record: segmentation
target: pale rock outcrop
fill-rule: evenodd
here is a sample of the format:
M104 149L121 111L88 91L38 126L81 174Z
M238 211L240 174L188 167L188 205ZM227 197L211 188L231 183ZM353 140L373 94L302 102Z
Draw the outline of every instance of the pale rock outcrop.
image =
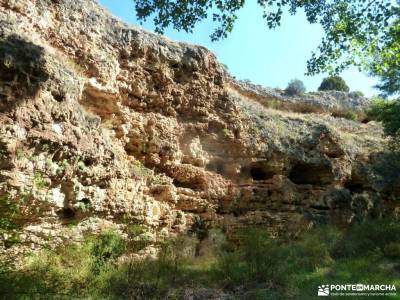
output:
M255 98L269 100L277 100L292 103L303 103L315 106L324 109L351 109L357 111L361 111L368 108L370 104L370 99L366 97L359 95L356 93L351 93L340 91L327 91L309 92L302 95L288 95L285 90L269 88L254 84L246 80L236 80L231 77L230 84L230 88L240 94Z

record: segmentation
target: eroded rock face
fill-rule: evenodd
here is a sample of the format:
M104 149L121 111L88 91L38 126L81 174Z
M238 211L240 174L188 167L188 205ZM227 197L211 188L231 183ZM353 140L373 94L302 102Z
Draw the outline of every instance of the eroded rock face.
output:
M255 224L264 226L273 233L291 232L316 223L337 222L345 224L370 215L378 215L397 210L394 200L400 195L399 157L386 151L381 127L374 123L362 124L325 115L292 113L267 109L252 99L232 92L231 81L212 53L202 47L173 42L116 20L94 1L48 0L0 0L0 194L2 214L2 232L1 247L3 254L39 248L45 244L56 244L69 239L79 240L83 232L95 232L112 225L123 228L131 224L140 224L148 229L153 241L189 231L202 235L211 227L223 227L228 234L239 227Z

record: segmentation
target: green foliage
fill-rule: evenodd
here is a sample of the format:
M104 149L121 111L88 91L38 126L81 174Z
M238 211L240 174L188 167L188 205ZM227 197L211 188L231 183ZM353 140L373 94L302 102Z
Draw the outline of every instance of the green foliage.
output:
M13 219L16 214L17 214L19 210L18 205L17 205L11 201L9 194L5 194L0 196L0 233L3 233L15 228L15 224L13 223Z
M224 128L223 130L222 128L222 133L225 138L228 138L232 136L232 131L230 129L226 128Z
M239 246L233 251L222 252L217 265L217 271L220 277L225 279L226 283L231 286L242 284L251 284L258 281L267 281L270 285L275 286L279 285L285 281L285 273L284 265L280 262L286 259L288 253L287 249L280 247L278 243L270 238L268 234L265 230L255 229L241 231L239 239Z
M39 190L43 189L47 187L48 187L48 183L45 180L42 173L38 171L37 170L34 174L33 183L35 188Z
M129 224L131 225L127 225L125 231L128 237L127 246L128 251L137 252L143 249L151 243L149 240L148 236L145 235L145 229L143 226L135 224Z
M109 279L110 275L116 271L116 263L115 258L123 253L123 241L121 237L113 231L108 231L96 237L87 237L81 244L69 243L56 249L56 252L49 250L44 250L39 254L27 258L25 268L18 272L7 271L9 272L0 273L0 298L13 299L41 299L47 297L54 299L61 299L84 298L89 295L95 299L101 298L99 292Z
M28 258L25 266L16 272L0 265L0 298L13 299L34 299L39 298L64 299L182 299L188 290L205 288L221 290L233 299L314 299L318 285L328 283L370 283L399 284L399 270L395 268L400 252L400 226L397 220L383 219L361 223L345 230L330 226L320 227L309 231L292 240L277 239L271 238L265 229L253 228L237 232L234 239L220 248L217 256L203 260L194 256L198 243L195 239L188 237L181 237L162 244L159 259L130 260L124 263L116 261L129 249L121 237L115 231L108 231L97 237L89 236L81 244L69 243L60 247L54 251L48 250ZM140 235L143 228L135 226L127 231L132 231L132 236Z
M17 201L16 203L8 194L0 195L0 236L5 243L6 247L19 242L19 235L17 231L18 227L16 221L16 217L20 210L20 206Z
M320 91L332 91L330 90L336 91L340 91L349 92L349 88L344 80L339 76L330 76L328 77L323 79L322 83L321 84L318 89Z
M92 253L96 260L100 262L106 262L110 260L110 259L114 259L120 256L125 252L126 248L126 244L122 237L114 231L110 230L105 232L96 238L93 237L90 242L92 243L91 247Z
M89 202L83 201L78 201L78 208L84 213L85 213L89 211L91 206Z
M325 34L318 48L312 55L307 64L308 74L313 75L324 72L337 73L352 65L372 71L373 75L381 76L383 83L382 88L392 92L392 85L398 92L399 53L398 22L400 11L398 1L380 0L373 1L357 0L315 0L309 1L287 0L259 0L260 9L269 29L279 26L285 9L293 15L300 11L304 11L308 22L312 24L319 23L324 30ZM224 38L231 32L237 19L238 11L242 9L247 1L243 0L228 0L214 1L210 0L176 1L140 0L135 2L135 8L138 19L142 21L152 17L156 28L156 32L161 33L170 26L177 30L192 32L196 24L210 16L217 25L211 36L212 41ZM385 64L381 64L382 60Z
M305 93L306 92L306 88L304 84L301 80L295 79L294 79L290 81L285 91L288 95L301 95Z
M25 153L24 150L19 148L18 150L17 148L17 158L20 159L24 158L25 157Z
M373 101L371 107L367 113L370 118L382 122L384 129L385 133L393 138L392 146L396 149L400 149L400 114L400 100L386 100L378 98Z
M376 44L373 53L371 60L369 62L369 70L371 75L380 77L381 82L376 86L381 90L383 95L386 96L400 94L400 24L399 17L392 25L388 27L387 32L388 32L383 45Z
M396 259L400 259L400 242L389 242L384 246L382 250L383 252L386 257Z
M135 224L130 224L126 226L126 230L125 230L129 238L130 239L131 239L135 238L139 236L145 232L145 228L141 225Z
M148 178L153 176L154 174L154 172L150 169L144 166L139 160L136 160L132 163L131 168L132 174L140 178Z
M42 144L41 147L42 151L44 151L45 152L50 150L50 145L46 143Z
M353 91L349 93L349 96L352 98L358 99L359 98L364 97L364 93L361 91Z
M84 171L85 171L86 167L85 163L82 161L78 161L77 166L79 170Z
M394 242L399 242L400 232L400 225L397 220L387 219L380 219L382 220L371 221L367 221L361 224L356 225L345 235L341 239L332 249L332 255L335 257L353 257L367 254L369 252L384 254L384 250L386 246Z
M335 109L331 111L333 117L338 118L343 118L355 121L359 121L363 116L364 114L360 112L357 112L353 110L349 109Z
M102 124L105 128L113 130L114 129L118 128L118 124L117 120L113 118L108 118L110 119L104 119L103 123Z

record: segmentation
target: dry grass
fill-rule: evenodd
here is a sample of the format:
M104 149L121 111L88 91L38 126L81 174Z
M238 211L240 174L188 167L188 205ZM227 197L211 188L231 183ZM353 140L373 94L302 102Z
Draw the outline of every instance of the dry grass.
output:
M327 108L319 106L314 105L310 103L297 101L295 102L284 101L277 98L272 97L268 98L244 91L239 91L234 88L230 88L230 92L255 101L267 108L283 111L285 111L303 114L308 114L312 113L317 114L330 115L336 118L343 118L359 122L366 123L370 121L367 115L364 111L358 111L353 109L347 108Z
M366 123L370 121L367 115L364 111L359 111L351 109L341 108L325 108L317 106L304 102L291 102L274 99L263 99L257 101L265 107L278 110L285 111L293 112L303 114L307 114L311 113L318 114L330 115L335 118L343 118L359 122Z

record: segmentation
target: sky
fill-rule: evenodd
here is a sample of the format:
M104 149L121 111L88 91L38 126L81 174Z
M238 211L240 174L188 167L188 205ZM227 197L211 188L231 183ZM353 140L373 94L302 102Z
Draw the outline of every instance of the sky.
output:
M305 76L307 61L311 56L311 52L317 48L323 35L323 31L319 24L309 24L306 19L304 13L299 13L294 16L288 14L283 16L281 26L273 30L267 28L265 21L262 17L261 10L255 1L246 1L245 7L238 14L238 19L233 30L226 39L212 43L209 37L216 25L209 19L205 20L197 25L193 33L178 32L172 29L167 29L164 34L172 40L205 46L217 55L219 61L227 65L231 74L239 79L248 79L254 83L273 88L285 88L290 80L299 79L303 81L308 91L313 91L317 90L323 78L328 75L322 74L315 76ZM99 2L115 16L129 24L140 26L149 31L154 31L154 25L150 19L141 25L136 17L134 7L134 0L99 0ZM353 68L343 72L341 75L345 80L352 91L358 90L363 92L366 96L372 96L379 93L372 87L377 83L376 79L367 76Z

